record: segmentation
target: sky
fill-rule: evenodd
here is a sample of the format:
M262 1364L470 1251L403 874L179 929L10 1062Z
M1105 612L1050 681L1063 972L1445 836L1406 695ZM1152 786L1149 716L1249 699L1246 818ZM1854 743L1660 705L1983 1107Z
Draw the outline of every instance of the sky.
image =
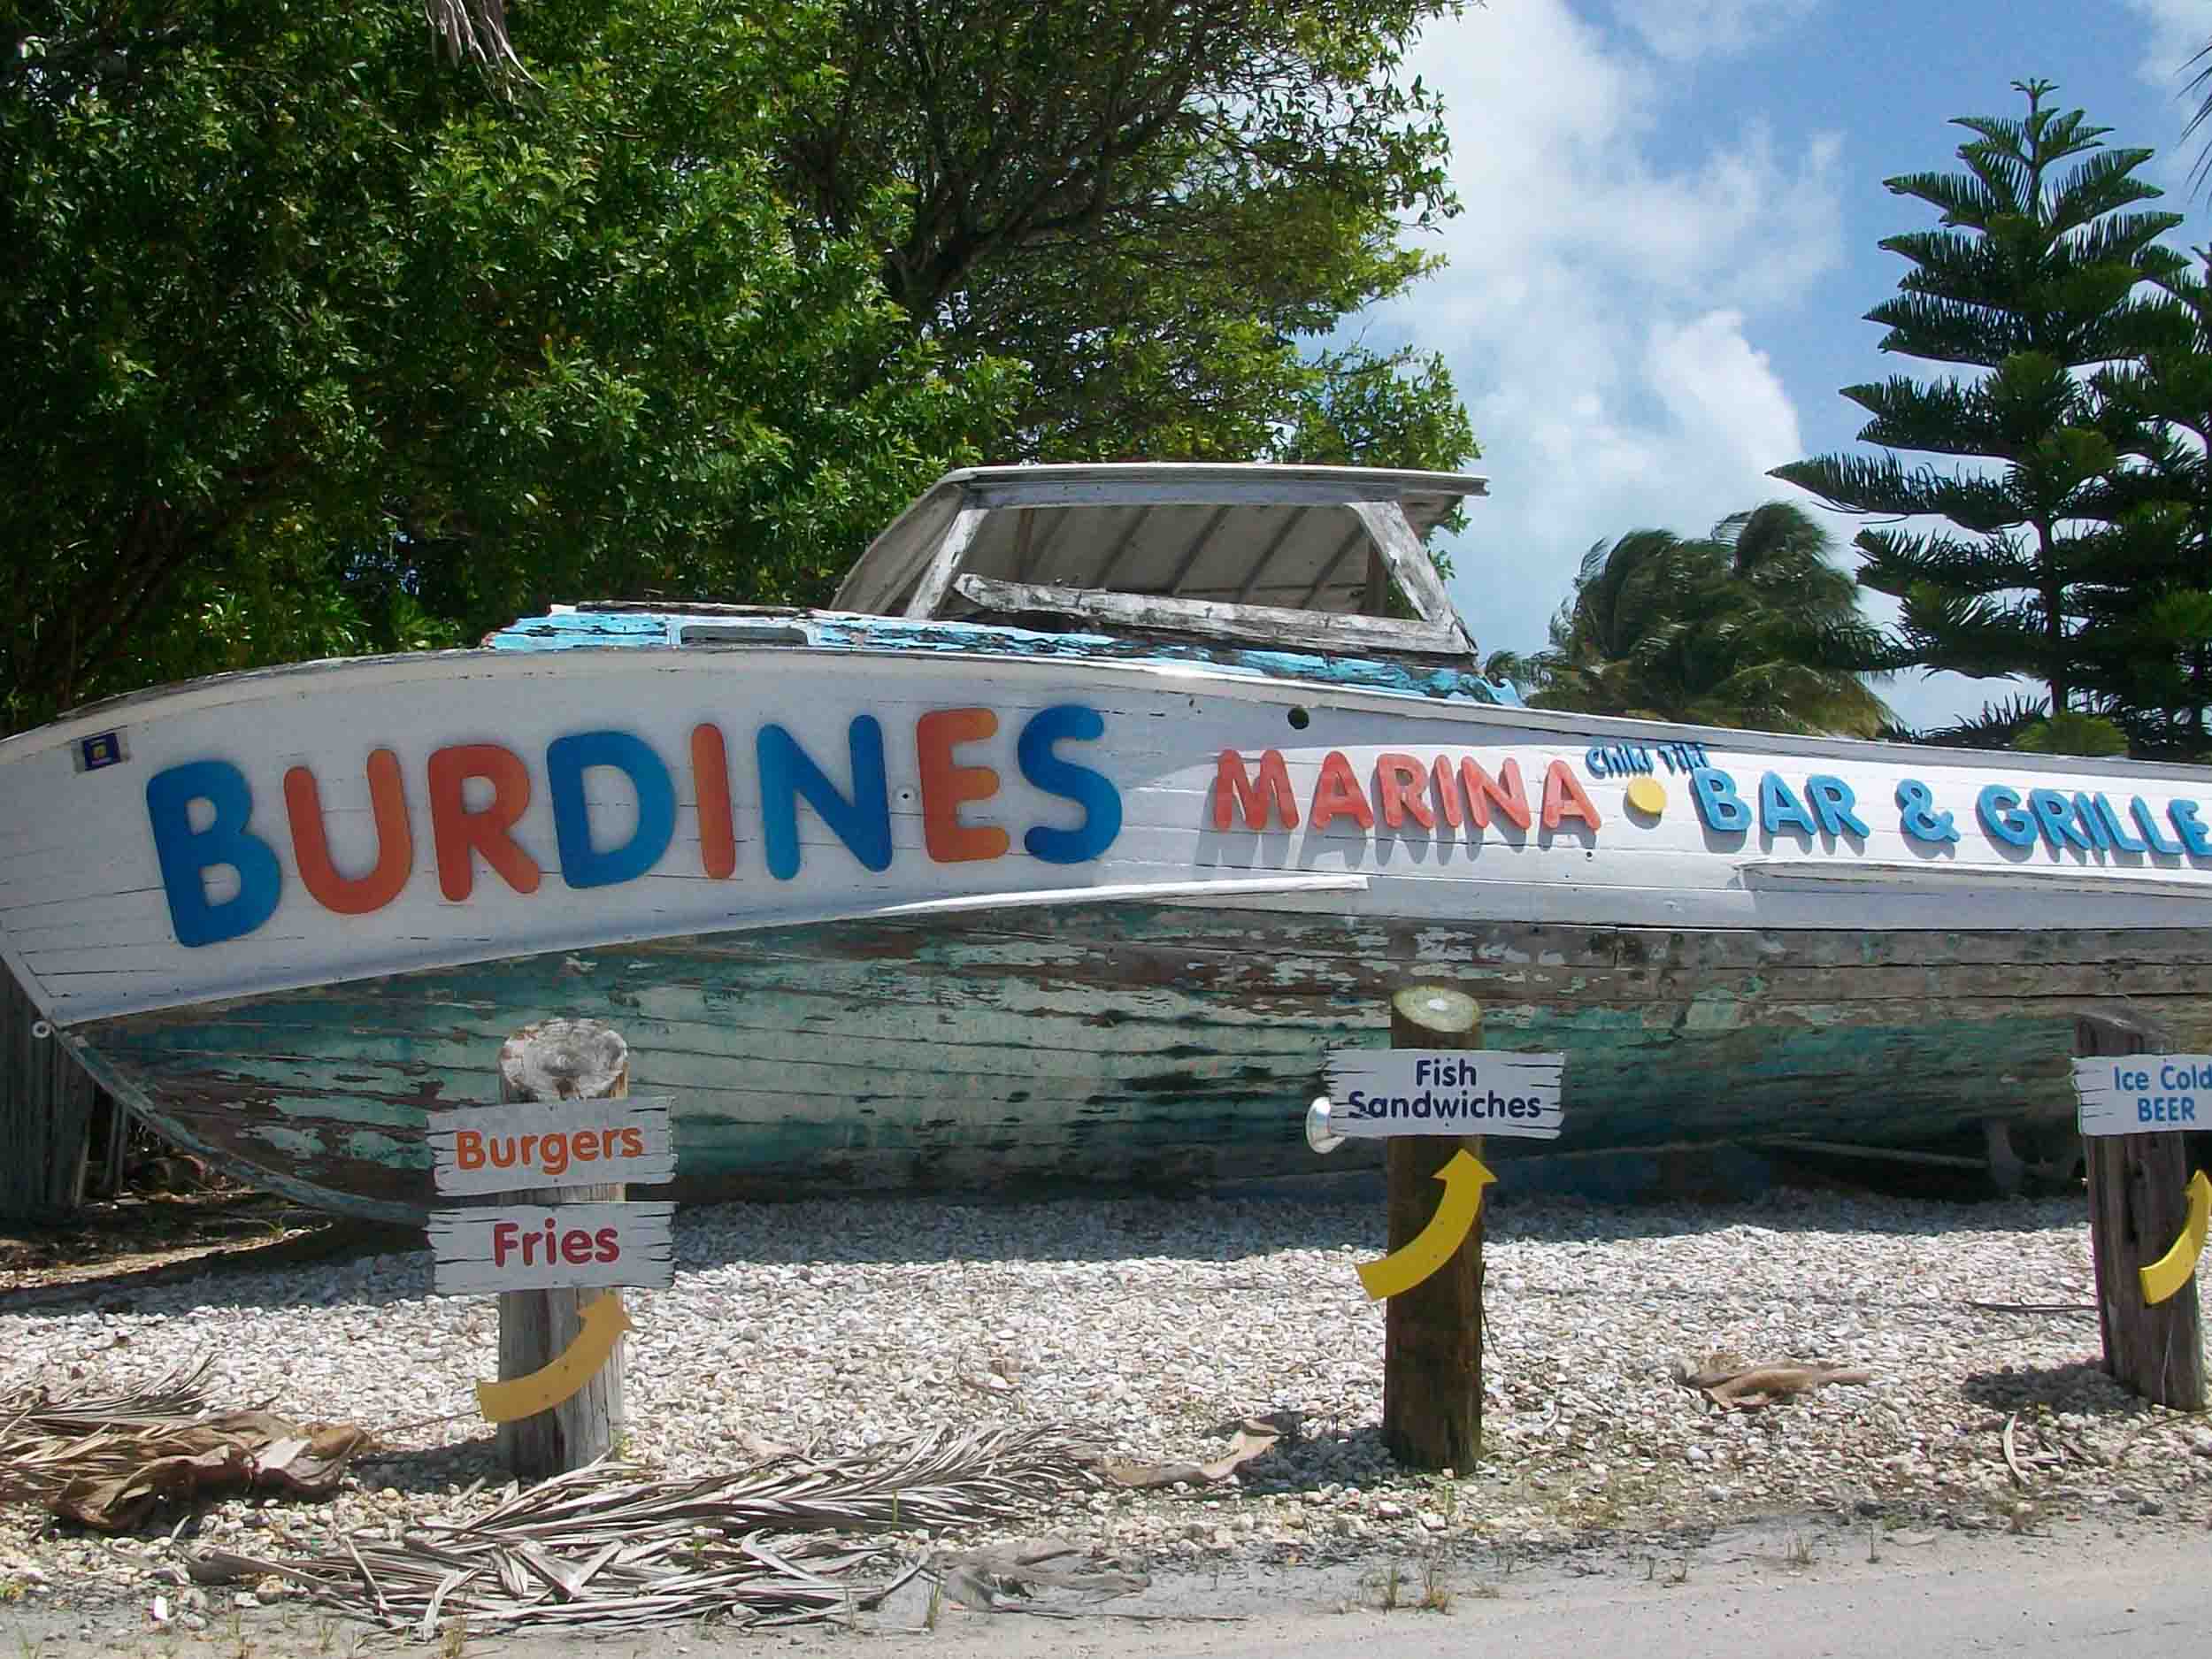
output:
M1535 650L1591 544L1646 526L1698 534L1728 514L1778 497L1803 501L1832 527L1842 564L1859 523L1764 475L1781 463L1852 448L1865 413L1839 395L1841 386L1939 369L1877 349L1883 330L1863 314L1893 294L1907 263L1877 246L1883 237L1936 226L1933 210L1885 190L1882 180L1905 172L1958 170L1956 115L2024 113L2014 80L2055 81L2056 103L2111 129L2107 144L2157 150L2143 173L2188 219L2170 239L2181 248L2212 242L2212 194L2188 182L2202 135L2185 142L2186 60L2212 36L2209 0L1490 0L1426 29L1408 68L1446 96L1461 216L1417 242L1446 256L1446 270L1356 320L1356 334L1377 349L1408 343L1442 354L1470 410L1492 492L1453 543L1453 595L1484 649ZM1911 673L1879 687L1909 724L1939 724L2010 692L2008 683ZM1869 613L1893 618L1893 603L1869 593Z

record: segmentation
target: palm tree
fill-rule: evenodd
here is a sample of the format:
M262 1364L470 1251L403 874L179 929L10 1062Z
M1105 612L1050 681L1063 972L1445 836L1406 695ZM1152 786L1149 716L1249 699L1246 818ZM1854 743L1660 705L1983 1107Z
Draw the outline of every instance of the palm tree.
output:
M1790 732L1872 735L1889 720L1889 711L1861 676L1886 665L1881 634L1859 612L1854 580L1829 561L1830 539L1802 508L1778 501L1723 518L1704 538L1686 539L1658 528L1640 530L1592 548L1582 563L1573 594L1552 623L1550 648L1534 658L1537 707Z
M2199 98L2198 105L2183 130L2182 138L2185 142L2212 120L2212 40L2208 42L2183 65L2185 70L2194 65L2196 72L2187 82L2185 92ZM2192 184L2201 186L2212 173L2212 139L2208 141L2192 172Z

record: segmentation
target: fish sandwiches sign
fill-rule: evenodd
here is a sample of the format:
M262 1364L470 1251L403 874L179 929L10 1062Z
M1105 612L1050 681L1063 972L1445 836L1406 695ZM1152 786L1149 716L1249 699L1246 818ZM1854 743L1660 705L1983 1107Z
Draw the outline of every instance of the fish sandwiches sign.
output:
M1564 1056L1558 1054L1395 1048L1333 1050L1325 1068L1331 1103L1327 1129L1335 1135L1371 1138L1405 1135L1497 1135L1553 1140L1560 1134L1563 1121L1561 1094Z

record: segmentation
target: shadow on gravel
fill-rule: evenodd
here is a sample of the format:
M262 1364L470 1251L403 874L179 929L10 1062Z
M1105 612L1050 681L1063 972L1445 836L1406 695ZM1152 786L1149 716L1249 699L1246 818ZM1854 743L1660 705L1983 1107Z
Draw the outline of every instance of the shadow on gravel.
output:
M2039 1406L2055 1410L2093 1416L2139 1417L2156 1409L2119 1385L2096 1362L2084 1361L2054 1366L2011 1368L1969 1374L1962 1386L1962 1397L1973 1403L2009 1413L2028 1410Z
M678 1210L675 1241L679 1272L810 1266L928 1266L956 1263L1109 1263L1150 1259L1228 1264L1289 1250L1380 1255L1386 1233L1380 1192L1357 1188L1350 1194L1220 1197L1201 1194L987 1202L908 1196L688 1205ZM291 1238L178 1260L73 1272L68 1279L0 1290L0 1314L177 1313L199 1305L278 1310L304 1307L376 1307L428 1294L431 1263L419 1230L335 1219ZM1496 1194L1486 1207L1486 1238L1500 1267L1517 1247L1569 1246L1694 1237L1732 1229L1778 1235L1939 1237L1963 1233L2086 1227L2079 1197L1991 1203L1882 1199L1785 1190L1737 1203L1612 1205L1586 1200Z
M1386 1450L1379 1425L1362 1428L1301 1434L1242 1466L1238 1484L1245 1493L1315 1491L1329 1485L1363 1491L1388 1486L1402 1480L1402 1474Z
M446 1502L479 1481L485 1489L497 1490L511 1479L498 1455L495 1435L488 1430L467 1440L440 1446L380 1451L357 1458L354 1466L363 1486L372 1490L394 1489L404 1494L431 1494Z
M1222 1199L1206 1196L1065 1200L1028 1203L889 1199L706 1205L679 1210L676 1244L679 1268L695 1271L740 1262L764 1265L1115 1261L1149 1256L1216 1263L1291 1250L1380 1252L1386 1234L1384 1202L1376 1194ZM1778 1193L1743 1203L1612 1205L1578 1199L1529 1199L1495 1191L1485 1204L1486 1238L1494 1246L1606 1243L1703 1235L1733 1229L1786 1235L1943 1237L1958 1233L2087 1228L2085 1202L2076 1197L1970 1203Z
M326 1219L268 1242L229 1245L215 1249L180 1252L176 1259L135 1260L109 1267L81 1270L65 1279L0 1289L0 1316L42 1313L136 1312L142 1299L177 1302L178 1292L189 1286L197 1300L209 1304L273 1308L330 1302L328 1280L293 1279L293 1292L266 1284L266 1277L302 1267L328 1269L358 1257L423 1249L419 1230L344 1219ZM341 1300L389 1302L397 1296L381 1294L372 1298L348 1295Z

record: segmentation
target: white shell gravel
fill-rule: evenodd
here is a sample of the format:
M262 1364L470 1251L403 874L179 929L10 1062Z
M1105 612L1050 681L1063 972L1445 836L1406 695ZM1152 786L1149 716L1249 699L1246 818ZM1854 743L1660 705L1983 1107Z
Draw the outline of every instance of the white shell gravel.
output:
M1303 1414L1305 1435L1210 1488L1079 1494L1038 1527L1141 1561L1320 1560L1394 1548L1526 1547L1804 1509L1949 1525L2020 1525L2055 1510L2115 1506L2201 1520L2212 1505L2212 1430L2130 1397L2101 1374L2094 1312L1992 1312L1970 1302L2087 1305L2095 1299L2085 1210L2079 1199L1965 1206L1782 1192L1747 1205L1615 1209L1559 1201L1494 1204L1487 1248L1485 1460L1448 1478L1396 1471L1379 1443L1384 1310L1363 1298L1354 1266L1381 1253L1379 1199L1124 1200L988 1206L915 1201L698 1207L679 1212L675 1287L630 1293L628 1455L675 1475L746 1462L741 1435L840 1451L951 1425L1049 1422L1083 1426L1117 1456L1201 1461L1220 1454L1225 1421L1286 1409ZM0 1509L0 1584L58 1601L175 1588L174 1554L190 1536L257 1535L261 1548L319 1548L338 1530L458 1517L487 1504L470 1484L501 1479L471 1387L495 1371L495 1302L432 1295L428 1254L418 1251L264 1272L237 1271L0 1315L0 1385L31 1377L129 1386L211 1353L213 1400L379 1429L390 1448L326 1505L233 1498L208 1507L181 1540L61 1536L29 1505ZM1875 1380L1764 1410L1722 1414L1670 1379L1672 1365L1718 1348L1753 1360L1820 1359L1869 1368ZM2001 1430L2015 1414L2026 1487L2006 1468Z

